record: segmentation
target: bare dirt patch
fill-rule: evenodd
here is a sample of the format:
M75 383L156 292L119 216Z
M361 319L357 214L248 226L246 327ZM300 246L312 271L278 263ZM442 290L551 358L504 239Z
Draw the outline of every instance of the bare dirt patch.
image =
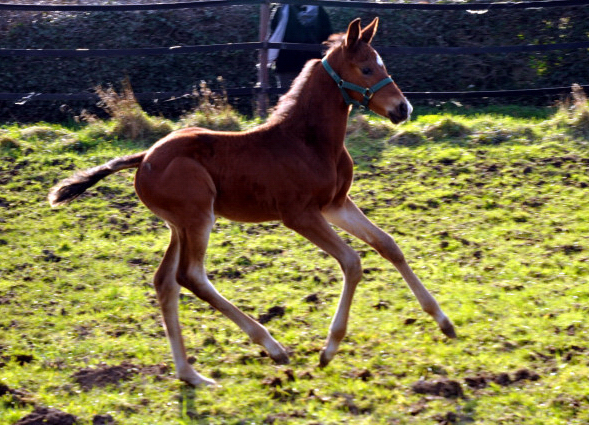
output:
M267 312L260 315L258 319L259 323L263 324L267 323L273 319L279 317L283 317L286 311L284 307L282 306L274 306L270 308L269 308Z
M471 389L475 390L482 389L493 383L502 386L507 386L524 381L536 381L540 379L540 375L532 370L523 368L511 373L504 373L481 372L475 375L464 378L464 383ZM423 380L417 382L412 385L412 389L415 393L420 394L439 396L447 398L455 398L464 397L462 386L458 381L445 379L427 381Z
M115 424L115 420L112 416L108 414L103 414L105 415L95 415L92 420L92 425L113 425Z
M438 414L433 416L432 419L436 420L441 425L461 424L465 424L474 422L474 419L466 415L459 414L452 412L448 412L445 414Z
M536 381L540 379L540 375L533 371L528 369L520 369L511 375L507 373L502 373L496 374L488 372L482 372L474 376L468 377L465 378L465 382L471 389L481 389L487 387L491 382L503 386L508 386L515 383L523 381Z
M0 399L3 399L6 404L13 405L19 405L34 404L32 395L28 392L24 390L20 389L13 389L4 384L0 384Z
M78 418L65 412L50 408L42 407L37 407L33 412L22 418L13 425L72 425L78 423Z
M415 393L422 394L427 394L445 397L446 398L456 398L464 396L462 388L460 383L454 380L440 379L441 380L423 381L419 381L413 384L412 388Z
M167 365L138 366L130 363L125 362L119 365L110 366L102 364L96 367L82 369L74 373L72 377L76 383L80 385L83 390L88 391L95 387L103 387L111 385L117 385L121 382L130 380L137 374L149 375L161 377L167 375L169 369Z

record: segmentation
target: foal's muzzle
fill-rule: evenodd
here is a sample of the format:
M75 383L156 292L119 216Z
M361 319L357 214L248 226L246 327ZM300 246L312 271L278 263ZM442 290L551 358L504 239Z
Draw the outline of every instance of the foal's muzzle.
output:
M408 119L413 109L410 103L405 99L396 107L396 108L388 112L388 117L395 125Z

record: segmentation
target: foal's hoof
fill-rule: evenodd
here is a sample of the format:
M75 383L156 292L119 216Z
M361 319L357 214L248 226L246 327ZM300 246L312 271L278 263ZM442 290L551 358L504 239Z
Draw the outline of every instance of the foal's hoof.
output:
M320 357L319 366L321 368L323 368L327 366L331 360L331 358L328 358L327 354L325 349L322 349L320 353Z
M453 325L449 319L445 319L440 325L440 328L443 333L448 337L453 339L458 337L457 336L455 329Z
M272 359L276 364L281 365L286 365L290 363L290 361L287 353L285 352L284 352L277 355L271 356Z
M218 387L218 385L216 381L212 379L207 378L199 374L196 375L198 376L186 377L187 378L181 377L180 379L185 382L185 383L194 387Z

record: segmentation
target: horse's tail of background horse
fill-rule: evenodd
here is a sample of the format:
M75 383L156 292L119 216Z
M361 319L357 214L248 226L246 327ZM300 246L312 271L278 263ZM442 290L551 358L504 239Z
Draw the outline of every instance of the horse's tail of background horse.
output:
M98 166L79 172L68 178L61 181L51 189L48 196L48 200L51 206L54 207L65 204L79 196L87 189L109 175L123 169L132 168L137 168L141 163L146 153L146 151L121 157L112 160L102 165Z

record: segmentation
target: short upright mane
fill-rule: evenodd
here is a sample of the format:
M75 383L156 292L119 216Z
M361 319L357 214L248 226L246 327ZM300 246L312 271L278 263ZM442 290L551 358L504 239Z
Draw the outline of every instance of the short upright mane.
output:
M327 53L336 48L340 46L343 42L345 38L345 33L337 33L329 36L328 40L327 40L322 44L325 44L329 48L327 52Z
M310 77L315 66L320 61L317 59L312 59L307 62L300 74L296 77L287 93L281 96L274 110L268 120L269 121L274 121L283 119L296 104L299 97L303 90L303 88Z
M301 93L303 88L310 77L315 67L320 61L317 59L312 59L307 62L299 75L295 79L291 87L288 92L281 96L273 112L267 121L274 121L283 119L295 104ZM341 45L343 42L345 34L341 33L342 34L333 34L324 43L328 48L326 55L333 50Z

